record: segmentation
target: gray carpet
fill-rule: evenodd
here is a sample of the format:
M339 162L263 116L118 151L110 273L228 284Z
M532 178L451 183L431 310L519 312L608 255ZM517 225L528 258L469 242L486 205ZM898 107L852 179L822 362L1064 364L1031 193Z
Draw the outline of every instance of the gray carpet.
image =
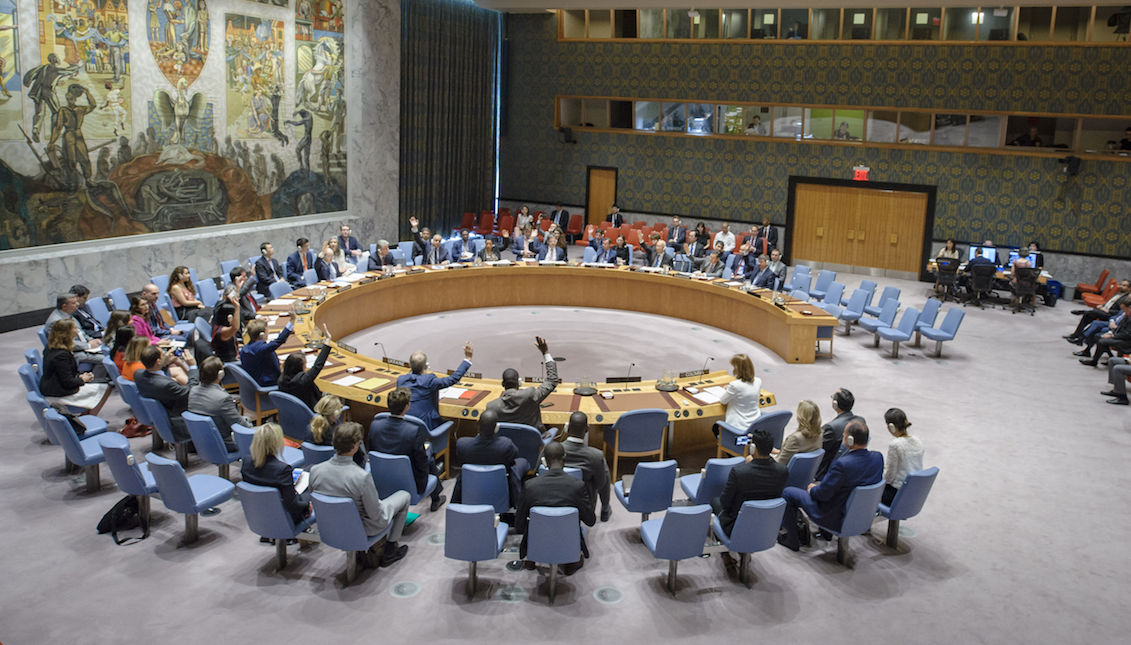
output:
M667 563L653 560L639 538L638 519L614 504L613 520L590 531L591 559L579 573L563 580L555 606L546 605L545 572L508 571L502 559L480 565L482 589L474 602L464 599L465 564L443 558L443 514L424 513L405 535L409 556L391 568L364 572L352 588L341 587L345 555L322 545L298 551L294 546L288 570L274 572L273 552L247 530L238 501L226 502L219 516L200 518L202 540L189 548L180 545L183 520L153 500L154 533L146 541L121 547L93 530L102 514L121 496L103 467L103 491L88 496L74 476L62 473L62 450L46 443L27 406L15 371L24 350L38 343L32 329L0 335L0 359L13 375L0 386L14 410L0 437L1 514L9 520L0 593L0 638L5 643L104 643L135 639L198 643L211 639L306 640L340 636L354 642L545 640L586 642L750 638L795 642L1052 643L1118 642L1131 626L1125 611L1128 552L1121 545L1131 520L1118 510L1131 484L1125 464L1131 441L1131 409L1104 404L1105 372L1079 365L1060 335L1070 332L1069 302L1031 316L969 309L956 342L946 345L940 361L908 347L893 361L862 332L835 338L836 359L791 367L763 348L755 356L760 375L785 410L810 397L829 415L828 394L841 385L855 391L859 412L872 422L875 450L887 449L881 414L892 405L906 410L927 450L925 463L941 467L940 476L922 515L906 523L901 553L892 553L871 538L853 538L854 569L835 564L833 544L794 554L779 547L751 558L756 581L750 590L727 576L718 557L683 561L675 599L662 588ZM469 325L426 347L436 369L454 363L456 345L471 334L488 375L500 367L490 347L519 347L524 374L537 367L528 327L473 328ZM576 322L564 329L542 322L554 353L569 354L563 370L611 353L614 368L634 361L652 371L637 355L665 356L649 343L612 348L579 339L596 331ZM927 284L881 280L904 287L903 304L919 307L926 298ZM703 348L680 348L678 370L701 366ZM118 425L128 411L115 397L102 416ZM698 468L708 455L680 455L681 467ZM382 339L393 356L404 357L419 343L394 346ZM190 473L215 473L215 468L193 458ZM433 337L432 321L421 321L414 337ZM687 324L672 320L660 335L680 332ZM149 446L148 438L131 442L139 458ZM729 349L717 352L714 367L725 367ZM872 531L881 537L886 524L879 520ZM853 287L861 276L840 276Z

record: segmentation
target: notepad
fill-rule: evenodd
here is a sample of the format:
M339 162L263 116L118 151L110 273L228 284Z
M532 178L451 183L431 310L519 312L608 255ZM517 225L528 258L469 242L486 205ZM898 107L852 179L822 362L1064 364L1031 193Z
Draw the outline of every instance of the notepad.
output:
M373 377L374 378L369 378L355 385L358 388L368 390L375 390L389 383L389 379Z
M299 494L303 493L307 488L309 484L309 473L304 470L296 469L293 471L296 478L294 486L295 488L295 492Z
M355 385L364 381L364 378L352 375L347 375L331 382L333 384L346 387Z
M695 395L696 400L697 399L706 405L718 403L725 392L725 388L721 386L714 386L705 388Z
M294 299L288 298L279 298L271 300L266 304L269 306L288 306L294 302Z
M439 398L456 399L462 398L465 393L470 392L467 389L454 387L443 388L439 393Z

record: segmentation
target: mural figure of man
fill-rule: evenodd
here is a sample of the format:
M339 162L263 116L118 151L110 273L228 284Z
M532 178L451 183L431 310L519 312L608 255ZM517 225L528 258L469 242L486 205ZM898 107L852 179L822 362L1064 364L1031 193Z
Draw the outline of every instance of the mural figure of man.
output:
M92 172L89 154L82 132L83 119L96 108L96 100L87 88L76 83L68 86L66 93L66 104L59 109L48 145L49 156L54 153L55 145L61 141L62 149L62 162L56 164L62 167L70 185L75 186L74 175L76 163L80 169L84 180L92 179ZM77 99L86 96L86 105L78 105Z
M292 120L285 123L287 125L301 126L304 127L304 133L296 148L296 154L301 168L309 173L311 169L310 164L310 151L314 124L313 123L313 118L310 112L304 109L301 109L294 112L294 116L300 117L297 121Z
M279 108L282 96L282 92L280 87L277 83L273 88L270 97L271 108L270 109L270 124L271 134L285 146L289 143L288 137L279 130Z
M46 64L38 66L28 71L23 80L24 87L29 88L28 97L35 104L31 137L34 142L38 142L43 126L44 117L49 113L51 118L51 123L50 127L54 127L59 106L55 93L55 86L64 79L75 76L79 70L78 66L60 67L57 54L50 53Z

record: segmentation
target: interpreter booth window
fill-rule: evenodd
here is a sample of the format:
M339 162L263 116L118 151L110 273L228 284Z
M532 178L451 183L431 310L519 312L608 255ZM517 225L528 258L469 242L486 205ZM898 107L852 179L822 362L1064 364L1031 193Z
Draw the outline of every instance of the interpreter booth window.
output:
M911 17L910 22L910 40L939 40L941 22L942 10L938 8L912 8L910 12Z
M1131 150L1123 147L1125 145L1131 148L1131 134L1126 133L1131 127L1131 120L1125 119L1083 119L1079 143L1079 149L1085 152L1094 153L1102 153L1107 152L1125 155L1131 155Z
M1093 25L1091 40L1101 42L1127 42L1131 28L1131 4L1125 3L1119 6L1096 7L1095 18Z
M719 29L720 13L718 9L697 9L690 12L697 15L691 16L692 32L694 38L699 39L719 39Z
M746 39L748 36L749 18L749 9L722 9L721 39Z
M816 40L835 40L839 38L840 32L840 17L841 11L839 8L835 9L821 8L812 10L811 34L810 38Z
M608 101L597 99L588 99L583 101L583 127L604 128L608 128L610 123L609 118Z
M1071 42L1085 41L1087 38L1092 8L1088 6L1057 6L1055 14L1052 41Z
M974 147L992 148L1001 146L1005 121L1004 117L997 115L971 115L967 129L967 146Z
M893 143L897 141L899 113L895 111L868 111L866 130L867 140L871 142L888 143Z
M606 39L613 38L611 12L607 10L590 10L588 14L589 21L588 26L588 37L592 39Z
M636 38L637 34L637 11L631 10L613 10L613 38Z
M833 128L833 109L829 108L805 108L803 112L804 114L804 139L811 139L828 140L832 138Z
M952 41L971 41L976 40L978 27L982 20L984 14L976 7L946 7L943 18L943 40Z
M932 115L928 113L914 112L901 112L898 143L927 145L930 141L930 134L932 122Z
M713 134L714 128L714 104L702 103L691 103L687 105L688 116L687 123L687 130L688 134L707 135Z
M1011 35L1013 18L1013 7L989 7L985 6L980 9L978 40L983 41L1007 41L1012 39Z
M843 22L841 38L848 40L866 40L872 38L873 15L873 9L869 8L865 9L843 9Z
M933 144L940 146L964 146L966 141L967 116L958 114L934 114Z
M803 108L795 107L778 106L772 108L772 121L771 136L775 137L792 138L798 140L802 139L804 132L803 128L804 112Z
M1041 148L1058 147L1064 149L1071 149L1076 127L1076 119L1060 119L1048 117L1016 116L1010 116L1007 121L1006 146L1021 148Z
M783 39L808 39L808 19L809 21L808 9L782 9L780 15L780 37Z
M663 24L663 9L639 9L637 13L639 18L639 37L643 39L659 39L664 37Z
M571 39L584 39L586 36L586 11L582 10L566 10L559 13L562 22L561 27L561 34L562 38Z
M1052 39L1053 7L1047 6L1043 7L1023 7L1019 8L1016 41L1034 41L1039 42L1048 41Z
M765 107L745 105L746 106L720 106L719 110L721 127L725 128L725 133L730 134L752 136L767 136L770 131L770 109Z
M669 9L666 11L667 15L666 37L670 39L687 39L691 38L691 19L688 14L689 9Z
M876 14L876 22L875 39L880 40L903 40L907 38L907 22L908 10L904 8L879 8Z
M658 102L646 101L638 101L634 103L635 109L635 129L645 131L659 131L660 104Z
M563 127L579 127L583 124L582 115L582 100L574 98L563 98L559 100L559 125Z
M609 127L617 129L632 129L634 125L633 101L625 101L611 100L608 102L609 118Z
M668 132L684 132L687 124L686 108L686 104L682 103L661 103L661 130Z
M751 9L751 39L773 39L778 38L779 21L778 18L778 10L774 9Z
M866 112L862 110L838 109L834 110L832 139L843 141L862 141L864 136Z

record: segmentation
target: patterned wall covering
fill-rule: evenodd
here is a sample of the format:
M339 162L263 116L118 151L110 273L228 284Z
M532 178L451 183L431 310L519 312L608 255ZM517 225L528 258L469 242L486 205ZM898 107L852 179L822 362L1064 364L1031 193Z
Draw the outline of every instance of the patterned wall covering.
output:
M1114 70L1131 68L1131 47L872 46L752 44L558 43L555 18L549 14L508 16L509 62L501 157L501 196L509 198L580 204L585 200L586 165L618 167L618 200L625 210L758 221L764 214L783 224L789 175L849 178L855 162L870 165L874 180L939 186L934 236L976 241L989 236L1001 244L1039 239L1046 248L1073 252L1130 257L1126 217L1131 210L1131 163L1087 160L1058 201L1065 177L1055 158L920 150L855 148L841 145L574 131L577 145L563 145L552 127L555 94L739 101L762 101L983 110L1126 114L1131 103L1131 89Z

